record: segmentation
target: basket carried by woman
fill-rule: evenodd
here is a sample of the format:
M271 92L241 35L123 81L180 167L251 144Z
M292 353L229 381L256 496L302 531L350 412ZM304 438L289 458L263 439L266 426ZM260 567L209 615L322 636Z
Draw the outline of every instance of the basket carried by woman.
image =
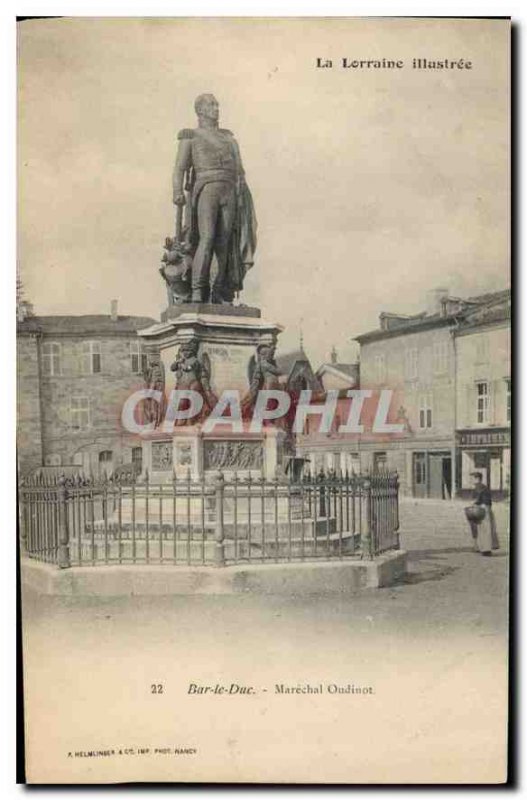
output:
M468 521L476 524L480 524L485 517L485 508L480 505L472 505L464 508L466 517Z

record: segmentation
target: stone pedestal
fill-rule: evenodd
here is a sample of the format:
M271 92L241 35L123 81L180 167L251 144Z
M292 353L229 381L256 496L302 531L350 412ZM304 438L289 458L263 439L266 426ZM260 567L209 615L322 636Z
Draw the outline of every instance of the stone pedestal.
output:
M190 475L191 480L196 481L203 477L212 479L220 470L228 481L235 473L241 480L250 476L256 480L263 477L267 480L274 480L283 476L284 450L286 435L282 430L269 426L257 434L247 432L233 433L227 432L204 434L201 425L178 427L171 436L158 431L146 434L143 440L143 478L147 473L153 482L170 482L175 472L177 478L185 478Z
M199 342L198 358L210 364L210 388L218 399L225 390L238 390L241 401L249 390L249 365L258 345L275 343L282 326L263 320L259 309L240 306L236 307L199 304L186 304L171 307L163 313L161 322L138 332L148 353L159 354L165 370L165 393L167 402L176 381L170 368L182 344L194 339ZM153 480L159 481L189 474L196 480L220 470L226 474L235 473L274 479L281 474L285 435L283 431L271 426L256 434L248 432L248 424L244 424L244 432L229 433L224 426L217 426L213 432L204 435L202 425L188 425L176 426L173 434L163 433L162 426L144 436L143 449L143 475L147 471Z
M220 306L204 304L185 304L171 307L162 315L165 320L139 332L147 352L159 353L164 364L167 384L167 394L174 386L174 378L170 368L182 343L197 339L200 345L199 357L207 355L211 366L211 389L219 397L224 390L238 389L242 397L249 389L248 369L250 359L256 352L256 347L261 344L274 342L283 328L277 324L263 320L258 309L241 306Z

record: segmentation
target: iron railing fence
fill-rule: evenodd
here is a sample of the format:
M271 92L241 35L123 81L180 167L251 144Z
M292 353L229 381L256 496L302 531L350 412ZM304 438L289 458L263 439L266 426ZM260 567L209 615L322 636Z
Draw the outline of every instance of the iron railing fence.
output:
M28 478L20 481L20 522L22 549L28 557L64 567L110 564L225 565L231 564L340 559L351 557L372 557L399 547L398 478L396 473L332 474L284 482L220 472L197 480L174 476L171 482L163 483L125 477L94 479L61 476Z

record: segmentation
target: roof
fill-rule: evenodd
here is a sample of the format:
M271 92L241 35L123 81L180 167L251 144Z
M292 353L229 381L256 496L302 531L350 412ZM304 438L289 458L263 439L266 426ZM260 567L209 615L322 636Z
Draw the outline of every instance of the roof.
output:
M386 329L378 328L355 337L353 339L361 344L416 332L432 328L448 326L455 322L462 323L465 318L472 321L481 315L481 322L491 322L494 314L496 320L505 318L503 309L508 305L510 314L510 288L467 298L457 298L449 297L448 300L452 301L458 305L453 313L442 314L438 313L432 314L419 314L403 320L394 327ZM491 310L496 306L500 306L499 310Z
M351 377L355 377L357 369L357 363L327 362L322 364L317 373L321 370L327 367L332 368L347 375Z
M316 370L316 377L322 380L322 376L328 373L331 374L348 383L349 387L351 388L357 384L359 379L359 366L358 362L354 363L332 362L325 362Z
M467 329L479 328L483 325L509 321L511 317L511 304L510 291L495 294L486 302L477 306L473 306L468 310L460 324L460 332L464 332Z
M477 303L478 305L492 303L502 300L505 300L511 296L511 289L507 287L507 289L479 295L471 297L465 299L465 302L472 303Z
M289 375L295 364L300 361L309 363L309 360L303 348L301 348L294 351L282 354L276 357L276 363L282 375Z
M102 335L123 335L136 333L140 329L153 324L157 321L152 318L142 316L120 315L113 321L110 315L51 315L47 316L28 316L24 321L17 324L17 333L41 333L46 335L75 336L87 334Z
M450 324L454 319L454 315L442 316L439 314L429 315L429 316L412 319L405 323L389 329L383 330L379 328L353 338L361 344L367 342L389 338L435 327L441 327Z

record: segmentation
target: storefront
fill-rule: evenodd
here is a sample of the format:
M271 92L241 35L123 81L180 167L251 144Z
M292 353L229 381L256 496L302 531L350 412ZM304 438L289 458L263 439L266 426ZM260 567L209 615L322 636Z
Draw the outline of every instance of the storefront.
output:
M425 451L413 451L412 456L412 493L414 497L423 498L451 499L452 493L452 459L451 452L447 450L427 450Z
M457 430L457 443L461 458L461 492L469 491L473 485L472 472L477 471L481 472L483 481L495 495L502 495L507 494L510 488L510 428L490 428L486 429L473 429Z

